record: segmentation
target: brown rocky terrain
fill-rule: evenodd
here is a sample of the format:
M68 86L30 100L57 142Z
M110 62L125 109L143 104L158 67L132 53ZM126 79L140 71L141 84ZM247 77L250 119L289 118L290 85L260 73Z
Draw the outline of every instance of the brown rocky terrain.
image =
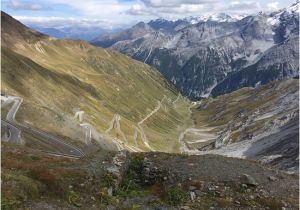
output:
M6 144L2 144L2 209L135 209L163 210L172 209L285 209L298 209L298 176L267 168L254 161L226 157L215 155L193 156L159 153L144 153L112 152L98 151L82 159L74 159L51 156L21 146L17 147Z

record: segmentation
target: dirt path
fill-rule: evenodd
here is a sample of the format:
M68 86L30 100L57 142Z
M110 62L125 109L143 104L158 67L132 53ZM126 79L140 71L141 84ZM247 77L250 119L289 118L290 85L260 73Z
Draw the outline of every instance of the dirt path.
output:
M181 153L194 154L198 154L200 150L194 149L188 149L190 144L193 148L196 144L200 145L204 145L207 144L216 140L218 136L213 130L216 127L207 127L207 125L203 125L200 127L196 128L194 122L193 125L182 132L180 133L179 138L178 140L181 146L180 151ZM191 105L189 111L190 109L190 115L192 114L191 109L194 105Z

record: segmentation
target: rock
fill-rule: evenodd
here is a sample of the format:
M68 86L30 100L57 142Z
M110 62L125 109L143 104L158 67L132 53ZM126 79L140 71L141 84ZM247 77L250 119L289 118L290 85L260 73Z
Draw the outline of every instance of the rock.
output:
M195 192L191 191L190 194L190 198L193 203L194 201L196 197L196 196Z
M250 195L249 198L250 200L254 200L254 196L252 195Z
M183 210L190 210L190 207L188 206L181 206L180 209Z
M221 192L219 191L215 191L215 194L219 196L221 195Z
M240 179L240 180L242 183L243 184L249 185L252 186L257 186L258 184L255 180L254 178L247 174L243 174Z
M197 187L193 186L189 186L189 191L193 191L197 189Z
M260 188L259 193L260 195L266 197L268 194L265 190L261 189Z
M239 204L241 203L237 200L235 200L236 205L237 204Z
M168 173L167 173L156 166L155 167L154 163L149 160L150 159L145 158L142 165L142 174L141 174L143 182L147 185L151 185L155 184L158 180L167 180L167 177Z
M284 207L287 207L288 205L285 201L281 201L281 202Z
M206 194L205 193L199 190L195 190L195 194L198 196L202 196Z
M113 194L113 188L111 187L109 187L107 191L107 194L110 196L114 195Z
M129 165L128 152L126 151L119 151L113 158L112 162L106 169L107 175L112 176L114 180L114 188L116 188L117 189L122 180L123 176L123 175L127 170Z
M268 179L271 181L277 181L278 179L277 178L273 176L269 176Z

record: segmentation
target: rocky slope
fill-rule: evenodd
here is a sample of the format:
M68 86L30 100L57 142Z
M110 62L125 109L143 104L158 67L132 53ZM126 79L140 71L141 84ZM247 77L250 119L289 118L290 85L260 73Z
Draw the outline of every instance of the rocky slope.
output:
M254 88L243 88L228 94L203 100L192 109L192 117L194 120L194 126L186 130L183 134L181 140L183 144L182 151L197 154L214 153L228 156L260 160L260 161L277 167L277 168L297 173L299 161L298 159L299 149L298 140L299 142L299 88L298 79L287 80L274 82Z
M254 86L258 83L264 84L270 81L293 77L298 75L299 65L298 59L299 53L298 49L299 19L298 2L289 7L270 14L259 14L236 19L226 15L191 18L175 21L159 20L146 23L140 23L124 32L100 37L90 43L98 46L109 47L155 67L185 95L195 99L208 96L212 90L212 95L220 95L247 86Z
M299 202L298 197L299 185L297 176L266 168L253 161L225 157L213 155L197 156L192 156L158 153L135 153L98 151L80 160L75 160L59 157L54 157L23 147L18 147L2 144L2 170L1 203L2 209L30 209L34 210L45 209L110 209L115 210L136 209L151 210L164 209L168 210L244 209L272 209L276 210L287 209L298 209Z
M178 139L179 132L189 123L188 108L190 102L182 97L178 97L178 93L173 86L168 83L158 71L147 65L129 58L119 53L94 47L83 41L55 39L28 28L8 15L2 12L1 16L2 58L2 91L8 95L18 96L24 99L16 115L17 121L62 137L91 145L99 143L103 141L114 149L117 145L118 149L126 149L130 151L147 151L151 150L170 151L178 151L179 146ZM23 137L28 144L33 145L30 137Z

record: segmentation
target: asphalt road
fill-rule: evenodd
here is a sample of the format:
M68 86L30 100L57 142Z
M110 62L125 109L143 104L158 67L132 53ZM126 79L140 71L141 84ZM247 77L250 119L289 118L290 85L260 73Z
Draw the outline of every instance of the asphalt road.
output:
M8 113L6 117L6 120L1 119L1 121L9 130L10 135L9 136L9 141L13 143L20 144L21 142L21 135L20 137L21 132L25 132L31 134L32 136L53 148L56 152L52 154L54 154L58 156L81 157L85 156L84 152L83 152L78 148L70 144L59 138L48 133L31 127L26 125L21 124L15 121L15 116L20 106L23 101L23 99L19 97L14 97L14 103Z
M21 131L16 127L6 121L2 120L1 121L2 125L4 125L3 127L7 128L8 136L8 141L12 143L19 144L21 144L21 136L20 138Z

